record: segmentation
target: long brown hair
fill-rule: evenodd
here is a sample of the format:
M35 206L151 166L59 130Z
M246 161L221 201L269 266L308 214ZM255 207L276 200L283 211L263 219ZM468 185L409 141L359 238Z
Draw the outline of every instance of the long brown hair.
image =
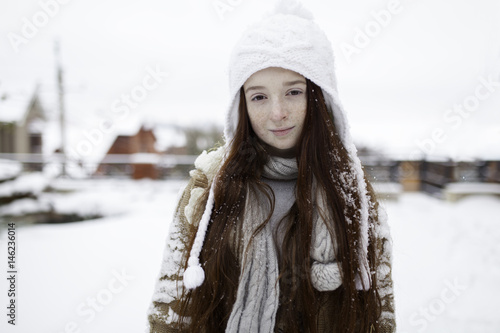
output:
M282 246L278 250L280 272L279 279L280 301L277 320L284 332L317 332L317 323L327 317L332 326L327 329L337 332L379 332L377 320L380 315L380 298L377 292L376 274L372 274L371 288L367 291L357 291L355 284L355 276L360 267L358 247L360 240L360 210L352 207L360 207L361 201L355 173L351 168L350 158L337 133L333 119L327 109L321 88L307 78L307 111L303 128L297 147L298 175L296 189L296 200L289 212L280 222L285 230ZM260 180L263 168L268 159L267 152L250 125L243 88L240 91L239 122L226 159L220 170L214 186L215 202L200 259L205 272L205 282L199 287L190 291L184 290L178 312L180 312L179 325L191 332L220 332L225 330L237 292L241 257L240 230L247 189L264 194L272 210L253 235L260 232L270 218L274 205L274 194L270 187ZM342 284L337 290L329 292L318 292L313 288L309 272L312 264L310 254L315 194L312 188L314 178L318 187L323 189L328 203L329 217L327 226L331 236L339 244L335 255L341 266ZM376 209L378 204L371 186L365 176L371 210L369 223L376 223ZM371 272L376 272L375 244L371 241L367 249ZM207 194L199 201L198 211L202 213ZM191 245L197 232L193 226ZM330 307L321 309L325 302L327 300ZM348 204L347 200L354 201L354 205ZM187 267L187 260L182 269ZM371 234L374 228L369 228Z

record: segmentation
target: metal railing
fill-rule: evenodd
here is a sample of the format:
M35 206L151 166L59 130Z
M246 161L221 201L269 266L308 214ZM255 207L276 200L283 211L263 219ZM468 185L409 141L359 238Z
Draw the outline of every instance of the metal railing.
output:
M401 165L404 161L388 156L379 155L361 159L370 181L400 183L409 178L418 179L421 184L420 189L426 191L438 191L451 182L500 182L500 161L483 161L465 162L445 160L441 161L423 159L417 162L415 170L411 170L412 174L408 174L408 170L403 170ZM188 170L192 169L197 155L176 155L144 153L126 154L108 154L102 160L93 162L69 158L65 159L62 154L54 154L50 155L36 154L0 153L0 168L2 168L2 160L17 161L23 165L23 170L29 171L34 170L40 171L48 166L56 167L65 162L68 168L79 168L88 177L98 177L131 176L135 168L147 166L153 166L157 171L158 178L167 178L174 173L188 177Z

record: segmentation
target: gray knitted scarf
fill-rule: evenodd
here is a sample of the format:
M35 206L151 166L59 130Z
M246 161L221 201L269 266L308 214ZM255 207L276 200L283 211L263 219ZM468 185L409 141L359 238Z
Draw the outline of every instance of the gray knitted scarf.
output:
M279 273L278 261L271 223L267 223L263 230L256 234L249 246L250 238L257 227L262 223L269 212L262 209L269 206L265 199L248 191L242 228L243 235L242 239L247 249L247 256L243 258L238 288L235 302L226 327L226 332L248 333L253 332L269 333L274 332L276 317L279 304L279 287L276 283ZM310 272L313 285L318 291L335 290L342 284L339 270L334 253L334 245L321 216L328 216L322 191L317 191L316 203L317 211L315 212L312 239L311 256L313 263ZM264 176L271 179L296 179L298 172L296 160L271 156L270 161L264 166Z

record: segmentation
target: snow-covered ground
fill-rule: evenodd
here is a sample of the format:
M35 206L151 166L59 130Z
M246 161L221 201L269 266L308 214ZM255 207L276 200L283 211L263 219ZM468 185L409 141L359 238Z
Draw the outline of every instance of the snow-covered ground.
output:
M0 168L0 180L3 180L12 178L20 173L22 169L22 164L16 161L8 160L4 159L0 159L0 163L2 166L2 168Z
M70 193L65 199L66 205L89 205L93 200L97 207L109 206L113 215L105 218L75 223L18 227L16 231L18 276L17 318L15 328L7 324L7 277L0 278L1 332L46 333L78 332L83 333L140 332L144 330L147 309L158 272L165 240L178 192L184 181L117 180L79 181L58 180L55 187L64 188L78 187L83 190L72 198ZM454 203L448 203L418 193L402 195L399 201L384 202L388 212L394 243L393 274L396 297L398 332L473 332L484 333L500 331L500 316L496 300L500 299L500 199L488 196L469 197ZM4 232L1 236L0 257L2 272L6 275L6 241ZM81 193L88 194L84 199Z
M422 194L403 194L398 202L384 203L388 211L394 245L393 260L393 276L395 288L398 326L398 332L432 332L495 333L500 332L500 313L497 302L500 296L500 198L489 196L476 196L468 197L454 203L445 202Z

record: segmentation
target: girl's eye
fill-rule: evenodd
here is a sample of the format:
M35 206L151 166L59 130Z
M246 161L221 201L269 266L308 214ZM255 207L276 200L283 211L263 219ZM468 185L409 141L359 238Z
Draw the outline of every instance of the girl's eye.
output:
M298 90L293 90L288 93L294 96L296 96L302 93L302 91Z
M264 96L262 95L256 95L258 96L254 96L251 100L252 101L259 101L264 99Z

